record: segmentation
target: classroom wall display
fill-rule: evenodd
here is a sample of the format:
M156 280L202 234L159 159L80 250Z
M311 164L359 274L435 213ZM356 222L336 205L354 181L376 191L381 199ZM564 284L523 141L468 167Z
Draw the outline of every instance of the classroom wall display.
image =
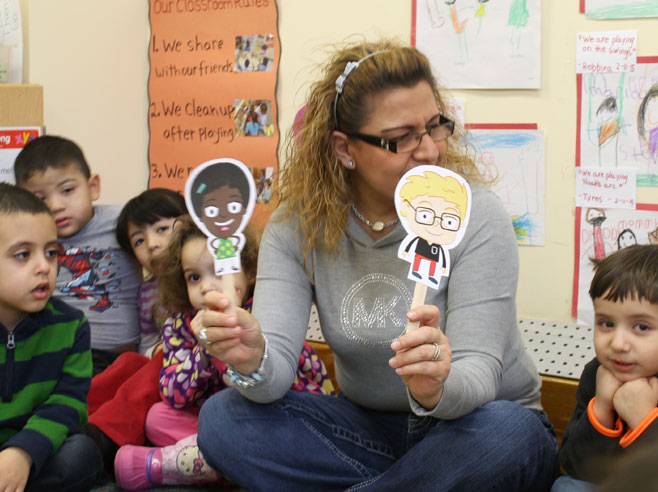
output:
M581 6L580 11L585 13L588 19L600 19L598 20L629 18L658 17L658 0L581 0Z
M542 130L538 130L536 124L466 124L469 131L469 142L477 151L477 165L485 175L496 180L492 188L502 201L511 218L519 245L540 246L545 245L545 216L544 193L545 186L544 165L544 138Z
M412 26L411 33L412 43L429 57L441 84L449 88L475 89L496 88L538 89L541 82L541 0L497 0L489 3L479 0L412 0ZM506 70L499 70L502 65Z
M608 73L591 73L577 74L577 84L578 96L576 165L588 167L636 168L637 186L658 186L658 57L638 57L634 72Z
M41 135L41 127L0 127L0 182L7 182L13 184L15 183L13 168L15 159L24 146L32 140Z
M615 251L634 244L658 244L658 204L644 204L638 204L635 210L576 207L575 233L574 278L572 304L572 316L578 317L578 323L587 326L593 326L593 307L588 292L594 271L591 259L603 259Z
M182 192L189 174L200 164L213 159L224 158L235 159L254 169L270 169L269 177L278 169L277 151L279 132L277 121L276 85L281 48L278 32L278 16L276 0L186 2L167 0L150 0L151 35L149 49L150 71L148 84L149 94L149 187L165 187Z
M0 83L5 83L18 84L22 83L23 51L23 36L20 4L19 0L0 0Z

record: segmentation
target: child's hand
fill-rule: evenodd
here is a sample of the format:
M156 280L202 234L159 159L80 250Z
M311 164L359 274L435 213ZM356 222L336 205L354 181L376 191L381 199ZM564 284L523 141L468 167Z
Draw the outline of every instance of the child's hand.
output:
M242 374L251 374L259 368L265 348L265 343L259 323L250 313L240 308L235 307L229 297L216 291L210 291L204 297L204 303L205 309L199 312L191 322L191 327L195 335L205 347L210 354L226 363L231 364ZM208 342L203 342L204 338Z
M593 410L596 417L599 422L606 427L612 429L615 425L615 409L613 405L613 400L615 393L621 385L621 382L607 369L602 365L597 369L596 384L596 399L594 403Z
M614 408L622 420L632 429L636 428L649 413L658 406L658 378L654 377L640 378L623 383L615 393L613 400Z
M21 492L25 489L32 464L32 459L30 455L22 449L17 447L9 447L0 452L0 492Z

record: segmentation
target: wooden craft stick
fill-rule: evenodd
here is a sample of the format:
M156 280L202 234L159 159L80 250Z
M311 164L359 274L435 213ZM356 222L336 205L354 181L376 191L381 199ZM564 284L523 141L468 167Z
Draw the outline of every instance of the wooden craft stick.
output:
M235 287L235 281L234 274L226 274L221 277L223 293L228 296L231 300L232 306L224 312L228 314L235 315L235 307L239 305L239 301L237 298Z
M424 304L426 296L427 289L427 285L420 282L416 282L415 285L414 292L412 300L411 309ZM413 321L408 321L406 328L406 332L408 332L419 327L419 321L411 322Z

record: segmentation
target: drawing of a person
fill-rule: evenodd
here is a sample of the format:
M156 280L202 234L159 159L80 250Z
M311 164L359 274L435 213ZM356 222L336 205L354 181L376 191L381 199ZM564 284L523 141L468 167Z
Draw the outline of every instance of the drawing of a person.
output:
M201 165L200 170L190 176L190 182L187 186L186 197L188 208L195 222L208 237L208 247L214 258L215 274L221 275L240 271L240 252L243 248L245 239L242 232L251 214L255 199L255 187L251 173L243 164L230 158Z
M520 45L521 33L522 29L526 27L529 19L529 12L527 8L527 0L513 0L510 6L507 25L512 27L512 35L511 40L514 48L518 49Z
M614 159L615 168L617 165L617 138L621 128L620 121L620 115L618 109L617 101L615 97L611 96L603 100L597 109L596 113L599 121L598 128L599 167ZM604 156L602 153L604 147L609 147L610 151Z
M461 57L465 60L468 58L468 50L465 37L465 27L469 19L465 19L462 21L459 20L459 15L456 6L456 0L445 0L446 5L449 5L450 9L451 18L453 27L457 36L460 48Z
M637 244L637 240L635 234L631 229L627 228L620 233L617 238L617 242L618 250L620 250L626 247L631 246Z
M450 264L448 249L457 244L463 235L466 227L470 198L470 190L464 180L446 170L441 170L449 174L443 175L433 171L426 171L421 174L414 174L403 177L398 196L399 203L398 212L401 217L403 225L410 234L400 245L399 256L411 263L408 278L425 284L434 288L438 288L440 276L448 276Z
M655 163L658 159L658 83L655 83L648 91L641 103L638 110L637 123L638 134L644 143L648 147L650 160Z
M606 219L605 211L597 208L588 208L585 215L586 221L593 226L593 230L595 259L600 260L604 259L606 257L605 252L605 248L601 226L601 225Z

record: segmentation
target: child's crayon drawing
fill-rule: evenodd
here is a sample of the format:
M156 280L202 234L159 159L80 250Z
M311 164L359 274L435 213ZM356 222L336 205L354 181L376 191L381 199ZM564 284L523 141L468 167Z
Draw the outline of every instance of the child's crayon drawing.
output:
M658 186L658 57L638 57L637 70L633 72L607 73L586 73L577 75L579 95L577 166L588 167L607 167L636 169L637 186Z
M592 259L600 260L620 249L635 244L653 244L658 242L658 204L637 204L636 210L616 209L576 208L576 228L574 280L572 307L572 316L578 317L578 323L587 326L593 326L593 307L588 293L590 284L594 274Z
M539 88L541 80L541 0L415 0L412 31L413 35L412 43L429 57L442 84L449 88ZM506 70L500 70L499 66L505 66Z
M545 244L544 165L544 145L543 132L536 129L536 125L487 125L469 124L469 138L477 153L477 165L484 174L495 180L492 188L502 201L511 218L515 231L518 244L536 246Z

